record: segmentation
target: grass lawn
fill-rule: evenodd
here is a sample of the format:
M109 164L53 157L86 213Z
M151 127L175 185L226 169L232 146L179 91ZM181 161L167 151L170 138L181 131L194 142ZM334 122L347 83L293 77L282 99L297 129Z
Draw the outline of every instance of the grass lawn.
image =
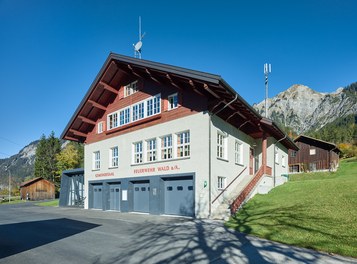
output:
M266 195L257 195L252 199L234 216L226 222L226 226L245 233L284 243L347 256L357 257L357 158L341 161L339 170L334 173L327 172L291 175L289 182L274 189Z
M36 203L35 205L41 206L45 206L54 207L59 206L59 199L57 199L53 200L44 202Z

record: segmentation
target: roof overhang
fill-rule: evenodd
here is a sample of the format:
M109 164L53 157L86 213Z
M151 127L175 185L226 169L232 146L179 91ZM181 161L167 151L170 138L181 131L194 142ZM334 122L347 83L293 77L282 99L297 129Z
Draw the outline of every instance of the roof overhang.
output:
M311 145L317 146L323 149L325 149L329 151L333 151L337 153L341 153L341 151L334 143L328 142L318 139L314 138L304 135L299 135L295 140L294 138L294 142L303 142L308 144Z

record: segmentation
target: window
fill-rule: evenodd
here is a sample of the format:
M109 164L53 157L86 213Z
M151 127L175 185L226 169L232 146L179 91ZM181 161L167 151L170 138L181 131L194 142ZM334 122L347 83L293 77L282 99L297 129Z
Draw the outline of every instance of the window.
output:
M226 136L221 133L218 132L217 135L217 157L219 158L226 159L226 153L225 155L226 147L225 149L226 141Z
M156 139L151 139L147 141L147 161L152 162L150 161L155 161L157 160L156 143Z
M128 108L130 107L126 108L120 111L120 125L124 125L129 123L130 121L130 108Z
M226 186L226 177L224 177L218 176L218 189L224 189Z
M147 117L157 114L161 112L161 95L159 94L147 100Z
M124 97L130 96L131 95L137 92L138 90L138 84L137 86L138 81L135 81L125 86L124 87Z
M108 125L109 129L112 129L118 127L118 113L113 113L109 115L108 116Z
M113 147L112 149L111 147L110 154L110 167L118 167L118 147Z
M170 110L174 109L178 107L178 96L176 92L175 94L173 94L169 96L168 97L168 110Z
M177 134L177 157L189 157L190 155L190 132L188 131L184 132L182 132Z
M93 170L99 170L100 168L100 151L97 151L93 152Z
M316 149L310 149L310 155L316 155Z
M134 163L137 164L142 163L143 161L143 145L142 141L140 142L134 143Z
M296 157L297 155L297 151L293 151L295 150L291 151L291 157Z
M173 155L172 137L172 135L168 135L161 138L161 159L164 160L173 158L172 153Z
M243 164L243 144L237 140L235 142L235 163L238 164Z
M139 120L144 118L144 102L140 102L142 103L137 104L132 107L132 116L133 120L131 121L134 121Z
M279 154L277 148L275 151L275 163L278 164L279 164Z
M99 122L97 125L97 133L99 134L103 132L103 122Z

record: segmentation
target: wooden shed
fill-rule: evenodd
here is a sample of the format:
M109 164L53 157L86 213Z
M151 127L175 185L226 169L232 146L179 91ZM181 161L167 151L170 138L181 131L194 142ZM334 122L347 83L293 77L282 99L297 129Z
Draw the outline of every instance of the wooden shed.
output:
M298 151L293 150L289 150L289 172L292 173L302 172L323 171L332 171L336 170L339 164L339 155L341 152L335 144L310 137L301 135L294 140L295 144L299 147Z
M55 197L55 185L51 182L41 177L38 177L25 182L23 182L20 186L20 191L21 199L35 200L54 199Z

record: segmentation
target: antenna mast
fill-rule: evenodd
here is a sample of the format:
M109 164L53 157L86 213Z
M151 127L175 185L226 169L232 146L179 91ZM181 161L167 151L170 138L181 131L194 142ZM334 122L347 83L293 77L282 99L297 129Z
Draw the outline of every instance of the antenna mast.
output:
M143 46L142 40L144 37L146 33L141 34L141 16L139 16L139 41L135 44L133 44L134 48L134 57L137 58L141 59L141 52L142 44Z
M268 76L270 72L271 74L271 64L265 63L264 66L265 83L265 117L268 118Z

